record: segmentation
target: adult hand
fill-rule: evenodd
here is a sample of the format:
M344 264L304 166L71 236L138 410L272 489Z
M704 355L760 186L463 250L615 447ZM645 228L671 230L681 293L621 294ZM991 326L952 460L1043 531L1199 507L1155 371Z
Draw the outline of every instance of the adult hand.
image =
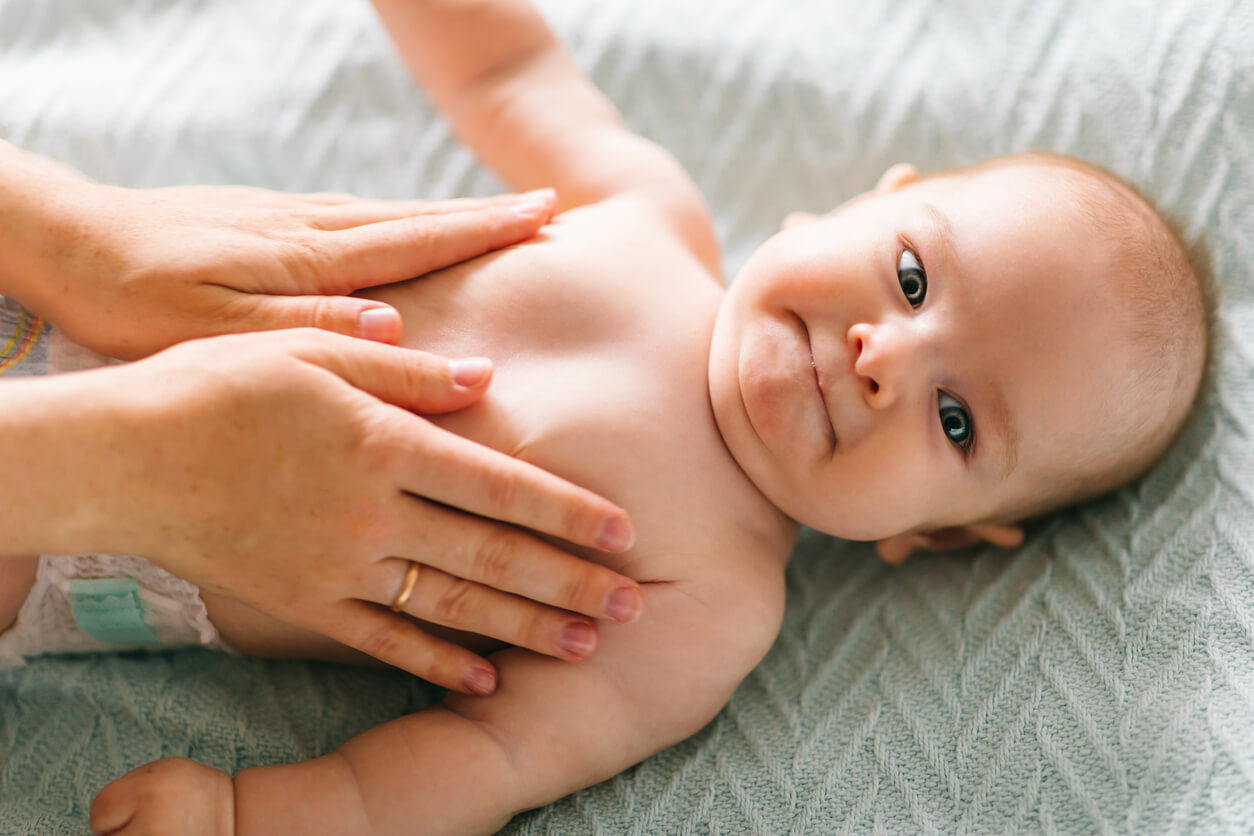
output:
M590 653L598 637L591 616L630 622L644 605L637 583L593 562L581 560L504 521L590 547L617 552L629 547L633 534L625 511L536 467L449 433L415 414L461 409L479 398L491 374L486 360L454 361L311 328L218 337L187 342L140 362L70 375L79 401L106 409L110 420L96 420L101 437L76 447L106 451L104 461L77 462L75 493L67 499L98 549L143 554L173 573L295 625L316 631L447 688L481 694L495 687L494 669L474 653L426 634L409 619L390 612L412 560L422 565L403 612L424 620L489 636L573 661Z
M80 344L115 358L137 359L187 339L226 333L310 326L395 344L402 336L397 311L381 303L346 296L355 290L412 278L533 236L553 214L557 202L553 190L490 198L435 202L365 200L338 194L291 195L254 188L198 186L137 190L96 184L0 143L0 196L24 206L0 214L8 229L0 232L10 269L0 289L46 318Z

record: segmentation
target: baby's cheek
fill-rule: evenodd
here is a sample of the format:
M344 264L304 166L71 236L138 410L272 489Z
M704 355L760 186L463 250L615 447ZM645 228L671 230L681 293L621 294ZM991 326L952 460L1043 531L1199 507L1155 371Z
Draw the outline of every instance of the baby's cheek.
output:
M946 507L953 504L950 485L929 472L926 455L903 446L868 444L857 450L838 451L830 463L824 466L820 485L816 484L811 494L815 501L809 511L812 520L800 519L805 524L829 534L851 540L880 540L922 527L946 512Z

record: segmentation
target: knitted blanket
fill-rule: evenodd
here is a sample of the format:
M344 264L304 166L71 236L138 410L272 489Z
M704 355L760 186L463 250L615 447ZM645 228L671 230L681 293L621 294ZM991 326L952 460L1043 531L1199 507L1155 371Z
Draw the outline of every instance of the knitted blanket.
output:
M981 550L884 567L867 547L806 533L788 569L788 612L776 646L704 731L621 775L514 820L509 834L985 833L1250 833L1254 826L1254 235L1254 4L1217 0L1034 0L868 3L863 0L541 0L541 9L634 129L671 149L692 174L713 208L730 276L790 209L822 210L869 186L890 163L907 159L925 170L1034 147L1077 153L1135 182L1210 251L1221 293L1213 379L1194 421L1162 462L1133 486L1042 523L1017 552ZM328 0L0 0L0 136L115 184L242 183L294 191L344 190L377 197L478 195L498 189L415 91L366 3ZM400 673L190 652L46 659L0 676L0 834L85 833L89 800L107 782L149 759L181 754L228 770L319 755L365 728L429 704L439 693ZM10 310L0 341L26 347L30 322ZM11 472L5 491L21 491L23 475Z

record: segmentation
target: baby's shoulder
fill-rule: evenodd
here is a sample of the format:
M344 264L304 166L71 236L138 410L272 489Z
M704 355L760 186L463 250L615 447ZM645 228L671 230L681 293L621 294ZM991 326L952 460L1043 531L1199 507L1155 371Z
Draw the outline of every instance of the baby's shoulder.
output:
M619 263L633 263L642 261L663 262L689 269L703 281L723 286L719 251L714 234L713 222L698 195L686 200L670 192L642 188L621 193L558 215L541 235L559 238L574 248L598 252L605 261L612 258Z

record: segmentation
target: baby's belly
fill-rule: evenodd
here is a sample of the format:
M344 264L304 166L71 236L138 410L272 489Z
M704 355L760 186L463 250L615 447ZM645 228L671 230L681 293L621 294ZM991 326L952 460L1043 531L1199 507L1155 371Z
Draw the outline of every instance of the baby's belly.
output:
M39 559L39 557L0 558L0 633L8 629L16 619L23 603L28 596L35 582Z

